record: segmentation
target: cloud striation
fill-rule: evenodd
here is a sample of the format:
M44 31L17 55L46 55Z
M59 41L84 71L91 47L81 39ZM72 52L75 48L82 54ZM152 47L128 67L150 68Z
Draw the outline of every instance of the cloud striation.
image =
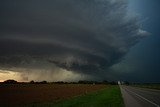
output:
M94 78L100 78L103 74L100 72L107 72L107 69L113 65L121 61L121 60L133 45L134 45L142 38L149 33L142 30L139 21L137 17L128 15L127 10L127 0L44 0L20 0L6 0L4 1L0 1L0 10L1 14L0 27L0 69L6 69L25 73L27 72L31 75L33 74L38 76L43 79L56 80L56 74L61 75L57 72L61 72L65 70L74 74L72 75L68 74L67 80L72 80L74 75L81 75L76 79L81 79L82 75L87 75L86 78L89 78L91 76ZM49 75L49 77L43 78L40 74L44 75ZM66 80L66 79L61 78L61 80ZM50 76L52 74L55 76Z

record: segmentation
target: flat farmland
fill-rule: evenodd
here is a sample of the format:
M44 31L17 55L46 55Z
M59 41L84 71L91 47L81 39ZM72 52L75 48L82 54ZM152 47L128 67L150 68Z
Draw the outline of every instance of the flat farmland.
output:
M12 107L21 106L33 103L51 102L56 102L62 100L71 98L75 96L87 94L87 93L92 92L103 89L110 86L105 85L101 85L83 84L0 84L0 107Z
M132 86L144 88L147 88L160 90L160 84L158 83L149 83L147 84L140 84L132 85Z

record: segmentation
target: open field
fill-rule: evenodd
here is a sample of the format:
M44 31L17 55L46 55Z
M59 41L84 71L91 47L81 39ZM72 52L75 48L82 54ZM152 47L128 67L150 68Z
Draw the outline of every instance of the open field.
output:
M75 97L74 97L70 99L64 100L57 102L42 103L36 104L31 104L24 107L124 107L122 96L120 90L118 86L110 86L108 87L104 88L106 89L99 90L95 92L88 93L88 94Z
M0 107L6 107L10 106L10 107L27 105L28 104L48 102L56 102L62 100L71 98L74 96L82 95L99 90L109 87L111 86L104 85L100 85L84 84L0 84Z
M160 83L155 83L151 84L153 83L149 83L147 84L140 84L132 85L132 86L144 88L156 89L160 90Z

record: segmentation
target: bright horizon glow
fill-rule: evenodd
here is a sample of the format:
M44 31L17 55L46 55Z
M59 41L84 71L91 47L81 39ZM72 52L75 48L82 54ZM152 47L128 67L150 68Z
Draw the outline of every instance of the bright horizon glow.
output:
M0 82L2 82L9 79L13 79L19 82L20 82L24 81L22 77L21 78L21 73L9 70L0 70Z
M86 75L83 75L77 73L74 73L74 72L63 69L60 69L53 73L49 70L48 71L38 70L34 70L34 71L30 69L27 70L31 72L26 73L25 71L27 71L23 69L11 70L4 70L0 69L0 82L3 82L7 80L11 79L15 80L19 82L28 82L32 80L37 81L42 81L44 80L49 82L58 81L75 81L82 80L90 77ZM19 71L23 71L25 72L17 72Z

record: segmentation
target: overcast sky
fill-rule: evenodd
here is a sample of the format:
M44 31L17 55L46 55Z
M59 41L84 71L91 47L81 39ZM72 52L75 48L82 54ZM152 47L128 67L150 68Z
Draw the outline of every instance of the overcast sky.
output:
M158 0L151 1L151 0L96 0L21 0L1 0L0 3L0 75L0 81L11 78L21 81L28 81L32 80L39 81L43 80L52 81L67 81L90 80L124 80L136 82L160 82L159 75L160 77L160 52L159 21L160 17L158 13L160 1Z
M160 30L159 32L160 22L159 23L160 15L157 13L159 13L160 7L159 8L160 1L158 0L153 0L155 1L149 0L129 0L129 8L132 12L133 10L135 14L138 14L141 19L141 25L144 30L148 31L151 35L143 39L137 44L131 48L129 53L125 56L125 60L118 64L116 69L120 68L122 72L117 76L120 77L122 79L127 78L127 80L138 82L160 82L160 77L159 79L160 73Z

